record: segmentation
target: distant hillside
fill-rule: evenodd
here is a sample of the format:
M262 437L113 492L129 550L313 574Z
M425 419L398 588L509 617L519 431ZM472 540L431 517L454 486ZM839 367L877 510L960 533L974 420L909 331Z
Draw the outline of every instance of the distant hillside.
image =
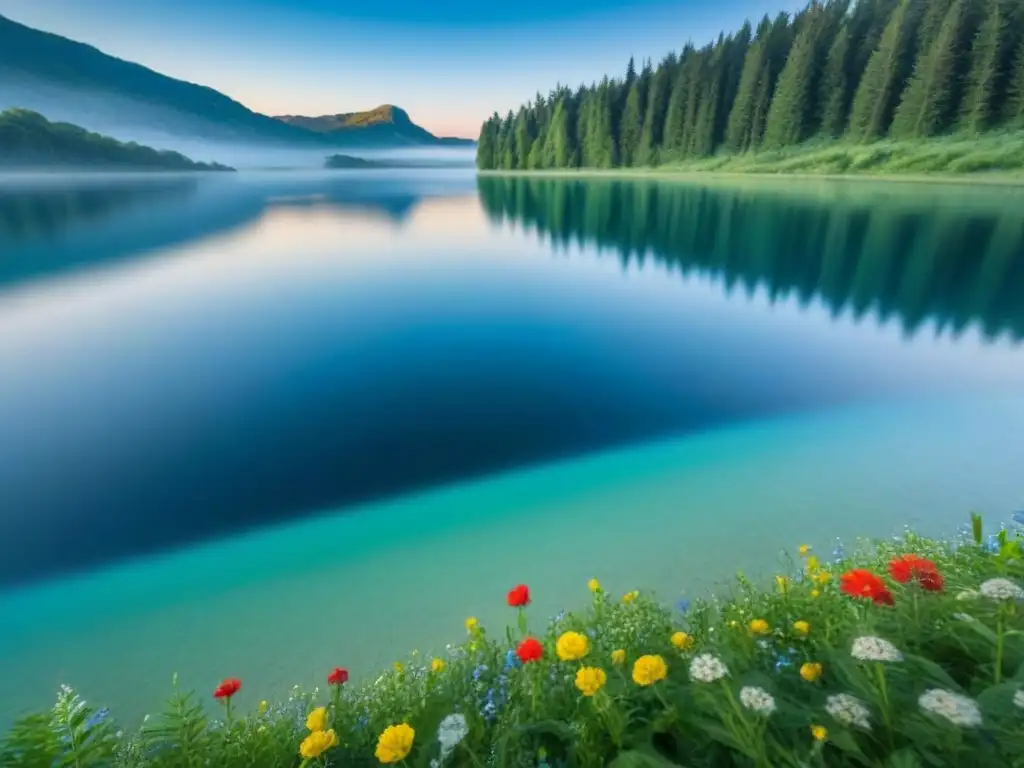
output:
M0 112L0 168L46 166L179 170L233 170L218 164L197 163L176 152L162 151L132 143L123 143L111 138L87 131L75 125L51 122L41 115L32 111L15 109Z
M285 123L337 139L349 139L352 143L365 144L386 143L396 145L472 146L474 140L435 136L423 128L413 123L406 111L393 105L382 105L368 111L311 117L290 115L285 115L275 118Z
M304 120L317 125L322 118L275 118L255 112L212 88L171 78L140 65L112 57L91 46L22 25L0 15L0 108L26 108L46 115L51 119L66 121L122 139L133 139L152 144L173 145L167 138L194 138L211 141L295 147L381 147L420 145L473 145L472 140L440 139L412 123L404 111L391 107L343 116L353 119L351 125L332 128L306 127Z
M0 108L21 107L41 112L54 119L71 121L93 130L147 128L171 134L179 133L211 139L298 144L316 146L325 144L322 138L310 132L253 112L237 102L210 88L170 78L139 65L112 57L90 46L22 25L0 15Z

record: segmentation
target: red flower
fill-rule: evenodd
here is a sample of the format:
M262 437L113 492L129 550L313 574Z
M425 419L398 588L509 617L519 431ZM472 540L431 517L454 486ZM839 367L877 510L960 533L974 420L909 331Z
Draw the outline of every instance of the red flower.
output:
M841 577L840 589L849 596L856 598L867 598L878 604L892 605L894 601L892 595L881 578L867 569L854 569L844 573Z
M508 592L507 599L509 606L514 607L526 607L530 602L530 592L528 587L524 584L520 584Z
M327 676L327 681L329 685L335 685L340 686L346 683L350 677L347 669L341 668L336 668Z
M519 645L516 650L516 653L521 662L526 663L540 660L543 655L543 646L537 639L527 636Z
M890 561L888 568L889 573L894 580L901 583L906 583L915 579L923 589L930 591L941 591L944 586L944 581L936 565L933 561L911 554L905 554Z
M240 689L242 684L240 680L236 678L225 678L216 688L213 694L214 698L230 700Z

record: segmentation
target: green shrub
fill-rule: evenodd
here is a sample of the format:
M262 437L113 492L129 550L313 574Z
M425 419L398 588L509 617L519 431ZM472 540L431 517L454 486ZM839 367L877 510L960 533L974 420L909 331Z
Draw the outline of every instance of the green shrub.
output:
M239 768L308 765L372 766L383 760L414 766L612 766L616 768L730 766L1024 766L1024 561L1021 531L983 539L979 517L972 526L950 543L907 534L889 541L862 544L848 557L839 547L828 565L803 547L798 557L785 559L774 584L758 585L739 574L727 593L670 608L634 591L616 600L594 581L589 607L540 624L526 605L516 608L515 627L494 635L468 619L466 640L441 659L413 658L364 686L330 685L328 697L297 691L282 704L254 706L245 693L224 698L223 717L210 720L196 698L176 690L162 713L131 733L118 730L107 713L95 710L64 688L51 712L21 719L0 744L0 763L6 768L75 766ZM542 658L529 661L528 635ZM509 601L529 603L522 588ZM307 758L298 754L306 738Z

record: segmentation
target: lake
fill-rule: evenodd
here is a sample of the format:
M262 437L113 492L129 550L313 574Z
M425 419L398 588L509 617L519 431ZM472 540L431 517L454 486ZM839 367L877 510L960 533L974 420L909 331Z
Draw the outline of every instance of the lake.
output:
M467 615L498 626L509 618L503 594L517 582L531 584L538 618L583 604L592 575L613 591L654 590L666 599L698 596L736 571L769 574L783 549L810 542L827 558L838 537L887 536L910 524L926 533L951 534L974 508L996 524L1024 505L1020 468L1024 410L1024 190L1006 187L782 180L707 183L485 176L455 170L258 172L218 175L6 177L0 188L0 726L27 708L48 707L59 684L67 682L129 724L159 707L174 674L205 697L225 675L244 678L240 706L283 696L292 684L317 685L335 664L364 679L415 649L431 654L462 638Z

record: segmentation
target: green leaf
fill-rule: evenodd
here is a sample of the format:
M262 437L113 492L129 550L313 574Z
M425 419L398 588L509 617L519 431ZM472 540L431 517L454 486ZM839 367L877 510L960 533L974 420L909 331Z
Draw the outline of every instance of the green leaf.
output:
M971 521L973 538L976 544L980 546L982 543L982 519L981 515L975 512L971 512Z
M653 748L648 746L622 752L607 764L606 768L682 768L678 764L670 761L656 752Z
M905 748L891 754L885 763L886 768L923 768L923 765L916 753L912 748Z
M1013 698L1022 687L1020 682L1014 680L989 687L978 696L977 702L986 718L1018 718L1020 710L1013 702Z
M905 656L905 662L909 666L913 666L923 671L928 678L933 682L941 684L945 689L956 691L961 687L955 682L951 676L936 663L928 659L918 656L909 654ZM975 622L965 622L968 623L977 623Z

